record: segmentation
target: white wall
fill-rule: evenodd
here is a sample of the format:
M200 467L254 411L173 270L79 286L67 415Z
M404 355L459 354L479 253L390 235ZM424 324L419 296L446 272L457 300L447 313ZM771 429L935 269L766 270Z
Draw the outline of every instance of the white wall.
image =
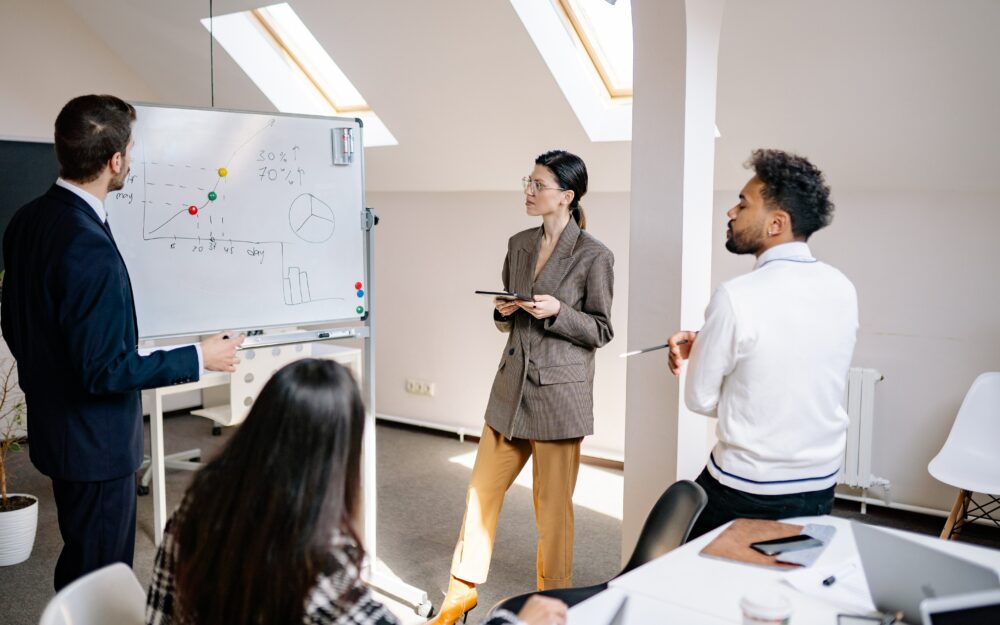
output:
M718 46L724 0L635 0L632 5L635 53L634 78L636 97L633 110L633 155L630 248L636 255L632 264L629 325L631 349L660 344L696 315L690 301L707 298L710 289L711 215ZM631 553L649 512L664 490L677 479L694 479L707 453L708 426L702 418L681 407L680 384L667 371L664 351L630 359L627 369L626 450L622 537L623 560Z
M376 406L378 413L466 428L472 434L479 435L490 389L506 338L492 323L492 301L472 291L502 288L501 273L508 238L518 231L539 225L538 219L525 216L521 192L407 193L368 193L367 202L382 219L376 230ZM617 356L625 350L628 291L628 193L593 193L583 199L589 231L615 253L615 285L612 321L616 338L597 353L595 387L595 435L584 440L584 452L621 459L624 433L625 362ZM436 394L432 398L405 393L404 382L407 376L436 383Z
M0 337L0 382L5 374L9 365L14 361L5 342ZM15 386L11 395L8 396L7 402L0 411L5 414L8 408L23 400L23 394L19 387ZM8 421L12 420L13 416L5 418L0 417L0 438L3 438L2 434L5 433L8 426ZM10 432L13 437L19 437L26 434L26 424L22 421L21 426Z
M155 93L134 74L88 29L75 18L73 13L58 0L35 2L28 0L4 0L0 5L0 88L0 136L51 139L54 120L62 106L74 96L86 93L113 93L124 98L152 100ZM6 344L0 338L0 361L10 357Z
M157 99L157 94L142 78L134 73L89 29L59 0L4 0L0 5L0 91L0 136L52 139L54 121L61 107L74 96L90 93L110 93L126 99L151 101Z
M926 471L927 464L944 442L961 401L975 377L983 371L1000 370L1000 292L997 288L1000 250L995 241L1000 228L1000 202L995 194L952 192L913 192L837 191L836 180L830 180L836 209L832 225L814 235L810 243L814 255L842 270L854 282L859 294L860 330L853 365L877 368L886 378L877 387L872 472L891 480L893 501L949 511L957 491L936 481ZM713 246L713 285L751 269L753 257L737 257L724 250L725 211L734 204L738 191L716 192L715 219L717 233Z

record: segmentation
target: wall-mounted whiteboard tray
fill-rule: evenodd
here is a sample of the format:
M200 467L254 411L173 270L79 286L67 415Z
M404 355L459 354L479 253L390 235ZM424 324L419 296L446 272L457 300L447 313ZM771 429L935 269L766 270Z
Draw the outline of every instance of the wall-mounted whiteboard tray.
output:
M109 193L106 203L112 230L131 276L141 338L202 334L224 329L238 330L363 319L368 309L365 256L363 151L358 149L345 164L334 164L335 149L343 149L344 127L351 130L356 145L361 146L361 123L354 119L172 107L138 104L130 171L122 190Z

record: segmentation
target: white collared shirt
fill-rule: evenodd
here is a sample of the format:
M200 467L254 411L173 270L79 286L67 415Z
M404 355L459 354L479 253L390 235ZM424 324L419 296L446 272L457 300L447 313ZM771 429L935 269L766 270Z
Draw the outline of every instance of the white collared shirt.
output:
M858 326L857 294L851 282L838 270L815 259L805 243L793 242L772 247L759 257L753 271L719 285L706 311L706 320L692 347L685 392L686 405L695 412L718 417L716 445L707 463L708 470L721 484L750 493L772 495L822 490L835 484L845 447L848 418L842 404Z
M55 184L72 192L84 200L95 212L102 223L106 222L107 214L102 200L80 187L60 177Z
M60 177L55 184L68 190L84 200L96 213L101 223L106 223L107 219L107 214L102 201L92 194L78 186ZM204 362L201 345L198 343L194 343L197 355L200 374L203 375L207 372L204 368ZM190 344L182 344L163 348L163 352L188 346Z

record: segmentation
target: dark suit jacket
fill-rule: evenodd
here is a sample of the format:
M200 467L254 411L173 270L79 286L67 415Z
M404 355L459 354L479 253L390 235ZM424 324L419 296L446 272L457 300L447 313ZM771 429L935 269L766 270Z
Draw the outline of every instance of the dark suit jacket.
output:
M39 470L52 478L75 481L100 481L119 478L137 470L142 460L143 442L140 389L197 380L199 375L196 349L189 347L142 357L137 352L137 326L129 275L108 228L100 220L91 206L71 191L54 185L46 194L21 208L10 221L2 242L6 270L0 315L4 336L17 362L20 387L25 392L30 458Z
M533 277L542 233L541 227L524 231L511 237L502 277L506 291L535 295L549 294L561 301L560 313L539 321L521 309L506 319L495 317L498 329L510 333L496 375L485 416L488 425L508 438L523 438L535 440L558 440L582 437L593 433L593 388L595 351L613 338L610 316L613 291L613 254L605 245L583 230L571 218L536 281Z

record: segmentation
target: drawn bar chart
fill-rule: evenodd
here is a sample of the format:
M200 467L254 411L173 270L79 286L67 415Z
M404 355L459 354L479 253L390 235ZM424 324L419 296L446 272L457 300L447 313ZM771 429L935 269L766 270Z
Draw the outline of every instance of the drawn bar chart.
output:
M284 280L285 303L289 305L295 305L312 302L312 300L309 283L308 273L300 270L300 267L288 267L286 276Z

